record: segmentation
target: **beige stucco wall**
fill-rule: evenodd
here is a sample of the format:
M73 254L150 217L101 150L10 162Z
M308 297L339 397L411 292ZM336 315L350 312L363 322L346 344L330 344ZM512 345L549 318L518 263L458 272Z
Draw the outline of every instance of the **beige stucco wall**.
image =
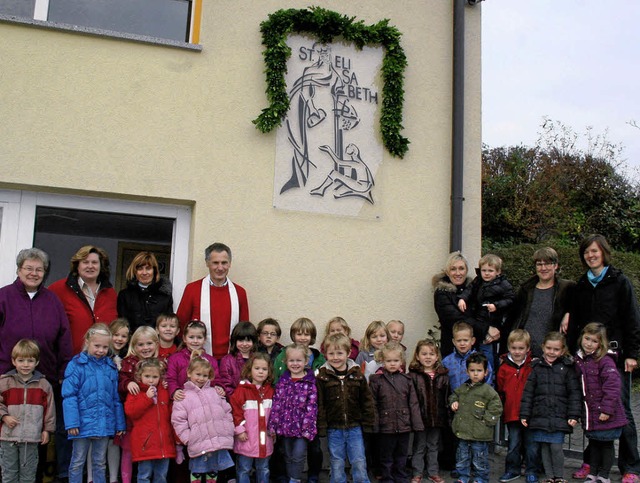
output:
M407 322L406 342L410 348L436 321L432 305L431 276L442 267L449 246L452 50L452 1L379 0L323 1L321 6L372 23L387 17L402 33L407 58L404 133L412 141L406 159L396 159L386 153L375 183L380 190L381 219L376 221L279 211L272 208L275 134L260 134L250 122L266 104L259 23L278 8L305 8L308 1L205 1L201 35L202 53L0 23L0 114L0 148L1 186L59 191L77 190L121 198L164 199L193 204L191 275L193 279L205 275L201 250L214 240L227 242L235 251L231 276L248 290L253 321L274 315L287 327L297 316L309 316L322 330L327 319L338 314L346 318L359 338L370 320L396 318ZM480 253L480 7L467 7L467 64L464 249L473 265Z

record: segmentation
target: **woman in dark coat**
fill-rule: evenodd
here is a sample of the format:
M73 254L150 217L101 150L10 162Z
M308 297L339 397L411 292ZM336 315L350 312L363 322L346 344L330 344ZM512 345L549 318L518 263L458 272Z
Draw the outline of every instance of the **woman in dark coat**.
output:
M468 262L461 252L457 251L450 254L445 265L445 269L433 277L432 282L434 293L434 307L439 319L441 336L440 341L440 349L443 358L453 352L453 340L452 326L459 321L465 321L474 327L474 332L480 323L461 312L458 307L458 297L471 281L471 278L467 276L468 272ZM480 340L484 340L485 332Z
M597 234L588 236L581 242L579 252L581 260L587 271L577 282L569 319L568 336L569 346L575 351L579 334L586 325L592 322L599 322L606 327L611 349L616 350L618 357L618 368L623 382L621 395L628 423L623 430L619 445L618 465L623 477L623 483L640 482L640 456L638 452L636 427L630 405L631 372L637 368L637 360L640 353L640 312L635 292L629 279L618 269L611 265L611 249L604 236ZM585 451L585 464L588 464L588 451Z
M155 327L158 315L173 312L172 286L169 281L160 276L158 263L154 254L147 251L137 253L126 271L127 286L119 292L117 302L118 316L126 318L130 325L132 334L140 326Z

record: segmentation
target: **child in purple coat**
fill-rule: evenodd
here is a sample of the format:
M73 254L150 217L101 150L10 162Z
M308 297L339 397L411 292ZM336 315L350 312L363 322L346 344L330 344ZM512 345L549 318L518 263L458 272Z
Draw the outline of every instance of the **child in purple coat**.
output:
M204 345L207 333L205 324L197 320L193 320L188 323L184 330L183 341L178 351L171 355L168 360L166 378L170 395L173 400L178 401L184 399L184 393L183 386L188 380L188 369L191 359L195 355L207 360L211 364L213 373L217 380L218 372L218 366L214 357L204 352ZM218 391L220 396L225 396L221 387Z
M221 359L219 367L219 375L216 382L224 389L227 398L229 399L240 382L242 369L253 353L257 351L258 345L258 334L254 325L248 321L237 323L232 332L230 338L230 353L226 355Z
M301 482L306 456L307 443L315 438L317 431L316 423L317 417L317 390L313 371L305 369L309 358L309 347L298 344L293 344L285 348L285 358L287 370L283 374L277 384L268 427L270 433L282 437L288 478L290 483L296 483Z
M576 369L580 378L584 398L582 422L590 447L590 474L586 477L586 482L610 483L609 474L614 460L614 440L619 438L627 421L621 398L621 379L616 365L615 354L607 351L609 346L606 328L603 324L593 322L585 326L579 340L579 349L576 355Z

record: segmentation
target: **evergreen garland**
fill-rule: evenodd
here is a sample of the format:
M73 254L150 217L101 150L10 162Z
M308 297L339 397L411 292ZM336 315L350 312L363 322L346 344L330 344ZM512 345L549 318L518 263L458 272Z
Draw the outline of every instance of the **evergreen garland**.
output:
M388 18L368 27L363 22L320 7L311 7L307 9L282 9L270 14L268 20L261 22L262 43L265 47L263 54L266 66L267 98L270 103L253 122L259 130L266 133L281 125L289 108L289 99L286 88L285 75L287 68L286 63L291 54L291 48L286 44L287 37L291 32L313 34L321 43L330 43L336 36L342 36L347 42L353 42L360 50L364 45L381 44L386 50L382 67L383 86L380 125L384 146L392 155L402 158L408 149L409 140L401 135L404 94L404 71L407 64L406 57L400 43L401 34L396 27L388 25Z

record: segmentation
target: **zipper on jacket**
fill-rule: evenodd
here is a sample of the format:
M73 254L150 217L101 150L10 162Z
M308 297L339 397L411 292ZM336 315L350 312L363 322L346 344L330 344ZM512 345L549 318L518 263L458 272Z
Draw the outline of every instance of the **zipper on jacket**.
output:
M348 377L347 376L343 376L343 377L339 379L341 384L341 394L342 392L343 403L345 407L344 415L344 419L345 429L347 426L348 418L346 408L347 410L346 401L346 400L344 392L344 378Z

